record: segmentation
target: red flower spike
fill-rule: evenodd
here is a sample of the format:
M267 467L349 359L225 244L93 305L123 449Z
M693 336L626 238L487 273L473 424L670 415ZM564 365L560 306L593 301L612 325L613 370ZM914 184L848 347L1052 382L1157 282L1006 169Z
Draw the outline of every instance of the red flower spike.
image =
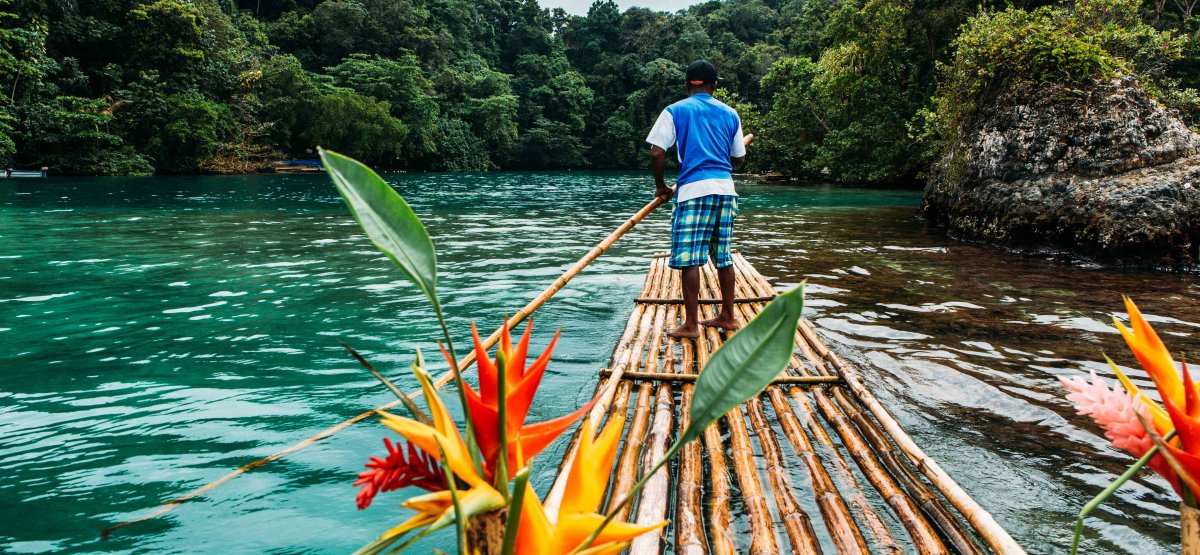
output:
M546 350L524 374L522 379L508 395L508 409L510 424L515 423L519 426L523 426L537 389L548 365L551 354L561 333L557 331Z
M566 429L585 415L597 401L599 397L595 397L574 412L556 419L524 426L519 439L521 454L525 462L531 459L539 453L562 434ZM510 446L510 453L514 453L514 447ZM513 467L510 463L510 468L520 468L520 466Z
M510 358L510 365L515 370L509 373L518 380L523 379L526 374L525 365L532 329L533 318L530 318L527 324L521 340ZM545 351L549 352L553 350L553 340L551 344ZM555 340L557 339L558 334L556 333Z
M372 456L365 465L368 470L360 473L353 486L362 486L356 497L358 510L362 510L369 506L378 493L413 486L433 492L446 489L446 480L441 468L432 457L419 451L411 444L407 444L407 454L385 437L384 442L388 452L385 460Z
M497 386L498 370L490 359L479 335L476 326L472 323L472 333L474 342L479 379L480 394L484 402L493 406L497 404L498 392Z

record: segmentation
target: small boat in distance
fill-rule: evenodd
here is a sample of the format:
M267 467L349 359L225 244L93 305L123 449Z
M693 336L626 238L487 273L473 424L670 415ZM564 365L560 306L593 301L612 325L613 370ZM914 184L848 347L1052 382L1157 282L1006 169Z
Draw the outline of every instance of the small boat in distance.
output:
M8 179L21 178L44 178L48 177L48 167L43 166L38 170L17 170L10 168L4 169L3 176Z
M301 159L297 160L286 160L277 162L272 165L272 171L276 173L313 173L322 172L324 169L319 159Z

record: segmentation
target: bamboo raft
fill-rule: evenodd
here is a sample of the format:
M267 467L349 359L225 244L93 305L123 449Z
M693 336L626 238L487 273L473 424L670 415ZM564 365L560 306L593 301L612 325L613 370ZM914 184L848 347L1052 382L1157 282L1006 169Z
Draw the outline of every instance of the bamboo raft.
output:
M685 446L676 462L654 476L638 498L618 518L645 524L671 518L670 527L638 538L628 550L634 555L657 554L666 549L685 555L748 553L759 555L782 553L1025 553L1017 543L909 437L869 391L854 369L823 344L809 323L801 319L790 366L765 391L706 430L702 439ZM594 422L624 412L628 423L608 491L607 503L615 503L666 450L674 434L685 427L695 376L726 335L708 327L699 340L674 340L664 333L679 322L682 310L680 273L669 269L664 254L653 258L644 285L607 369L602 370L596 392L605 392L590 413ZM735 253L737 314L743 323L753 318L777 292L741 254ZM716 316L719 293L716 272L711 264L701 270L701 318ZM563 467L545 501L549 514L556 514L568 469ZM567 448L573 454L579 436Z

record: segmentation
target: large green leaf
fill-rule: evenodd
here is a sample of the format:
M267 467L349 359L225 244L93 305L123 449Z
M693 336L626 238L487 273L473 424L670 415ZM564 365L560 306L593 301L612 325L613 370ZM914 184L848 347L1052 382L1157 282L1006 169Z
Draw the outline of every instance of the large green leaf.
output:
M803 284L775 299L759 314L712 355L698 377L694 389L689 416L690 424L677 441L677 445L683 445L701 435L704 429L731 410L759 393L785 369L792 356L798 321L802 313L804 301Z
M375 172L356 160L331 151L320 149L320 156L327 171L353 215L367 235L424 293L436 306L436 255L433 244L423 224L405 200Z

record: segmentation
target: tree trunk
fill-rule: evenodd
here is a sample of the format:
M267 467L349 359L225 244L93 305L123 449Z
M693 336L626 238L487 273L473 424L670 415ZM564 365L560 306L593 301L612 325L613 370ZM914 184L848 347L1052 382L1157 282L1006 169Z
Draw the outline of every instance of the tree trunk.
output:
M498 510L476 516L470 519L466 537L468 553L484 555L501 555L508 512L507 507Z

